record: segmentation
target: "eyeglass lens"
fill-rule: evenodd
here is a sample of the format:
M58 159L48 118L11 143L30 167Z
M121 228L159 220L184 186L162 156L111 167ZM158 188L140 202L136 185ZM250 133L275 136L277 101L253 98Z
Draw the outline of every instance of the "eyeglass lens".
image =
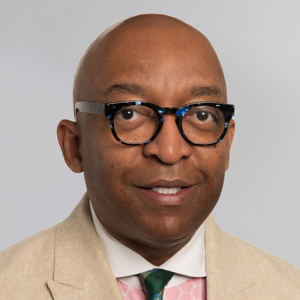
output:
M154 111L150 108L145 106L134 105L122 108L116 115L114 119L114 125L115 131L117 135L123 142L128 143L142 143L150 139L154 134L157 128L158 122L157 116Z
M212 143L218 140L222 134L225 126L225 119L223 113L218 109L214 107L208 106L201 106L192 108L184 115L182 122L182 128L184 132L188 139L194 143L201 144L205 144Z
M124 107L115 115L114 124L115 131L120 140L126 143L132 143L132 144L145 142L152 138L157 129L159 121L156 113L150 108L146 106L135 105ZM225 121L223 113L217 108L209 106L199 106L197 107L193 107L187 111L182 120L182 128L185 135L191 142L199 144L205 144L212 143L218 140L222 134L225 126Z

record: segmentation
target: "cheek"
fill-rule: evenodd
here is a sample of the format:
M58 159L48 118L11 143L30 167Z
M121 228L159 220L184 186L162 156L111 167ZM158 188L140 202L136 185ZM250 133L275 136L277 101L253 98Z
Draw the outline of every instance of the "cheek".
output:
M201 173L209 178L211 177L216 179L220 177L224 177L224 173L226 169L228 158L228 149L227 144L225 139L218 144L204 147L197 146L194 150L194 156L196 161L195 164L200 172Z
M110 151L110 147L103 145L99 145L99 143L95 143L89 146L85 144L86 146L82 153L83 163L83 169L87 187L89 191L102 190L108 189L112 182L116 182L117 178L114 177L120 175L116 171L116 166L120 167L120 163L117 160L116 156L112 155L112 151Z
M217 174L224 175L225 170L226 172L228 157L228 152L226 148L224 147L218 147L218 145L216 145L215 150L215 155L213 168Z
M196 156L196 163L198 171L198 174L200 174L200 183L198 193L200 199L204 199L204 201L199 203L203 210L209 209L216 204L218 200L222 190L227 163L227 158L228 154L226 144L224 143L222 144L220 143L216 145L210 146L203 148L197 148L198 152Z
M135 168L133 164L137 162L138 152L139 154L138 147L129 147L116 141L109 130L108 132L104 132L98 139L87 138L82 140L82 145L81 152L83 161L82 162L85 179L88 191L90 196L96 199L105 198L116 198L116 196L126 194L125 186L128 179L128 174L131 168Z

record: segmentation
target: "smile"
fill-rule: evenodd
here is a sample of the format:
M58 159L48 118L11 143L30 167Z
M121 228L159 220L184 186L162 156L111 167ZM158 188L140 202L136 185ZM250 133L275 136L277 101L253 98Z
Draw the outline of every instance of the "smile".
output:
M163 194L175 194L181 190L181 187L175 187L171 188L163 187L153 187L152 190L158 193Z

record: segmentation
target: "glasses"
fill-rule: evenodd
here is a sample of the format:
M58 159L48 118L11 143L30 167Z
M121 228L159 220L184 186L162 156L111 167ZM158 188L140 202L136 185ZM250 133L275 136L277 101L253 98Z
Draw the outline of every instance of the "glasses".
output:
M149 143L155 139L163 126L164 120L163 116L166 114L174 114L176 117L175 121L179 131L182 136L186 141L195 145L212 145L221 141L226 134L230 120L234 117L234 105L221 103L203 102L192 103L178 108L168 107L163 108L152 103L137 101L125 101L105 104L89 102L77 102L75 105L75 120L79 111L85 113L104 115L109 119L112 133L116 140L127 145L136 145Z

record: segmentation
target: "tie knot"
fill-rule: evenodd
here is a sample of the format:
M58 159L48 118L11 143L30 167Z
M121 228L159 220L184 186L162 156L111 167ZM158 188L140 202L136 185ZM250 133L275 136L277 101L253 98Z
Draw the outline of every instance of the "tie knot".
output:
M154 270L147 271L138 275L140 279L144 285L147 293L147 300L154 300L158 299L161 300L162 298L165 285L169 282L172 277L174 273L161 269L152 269Z

